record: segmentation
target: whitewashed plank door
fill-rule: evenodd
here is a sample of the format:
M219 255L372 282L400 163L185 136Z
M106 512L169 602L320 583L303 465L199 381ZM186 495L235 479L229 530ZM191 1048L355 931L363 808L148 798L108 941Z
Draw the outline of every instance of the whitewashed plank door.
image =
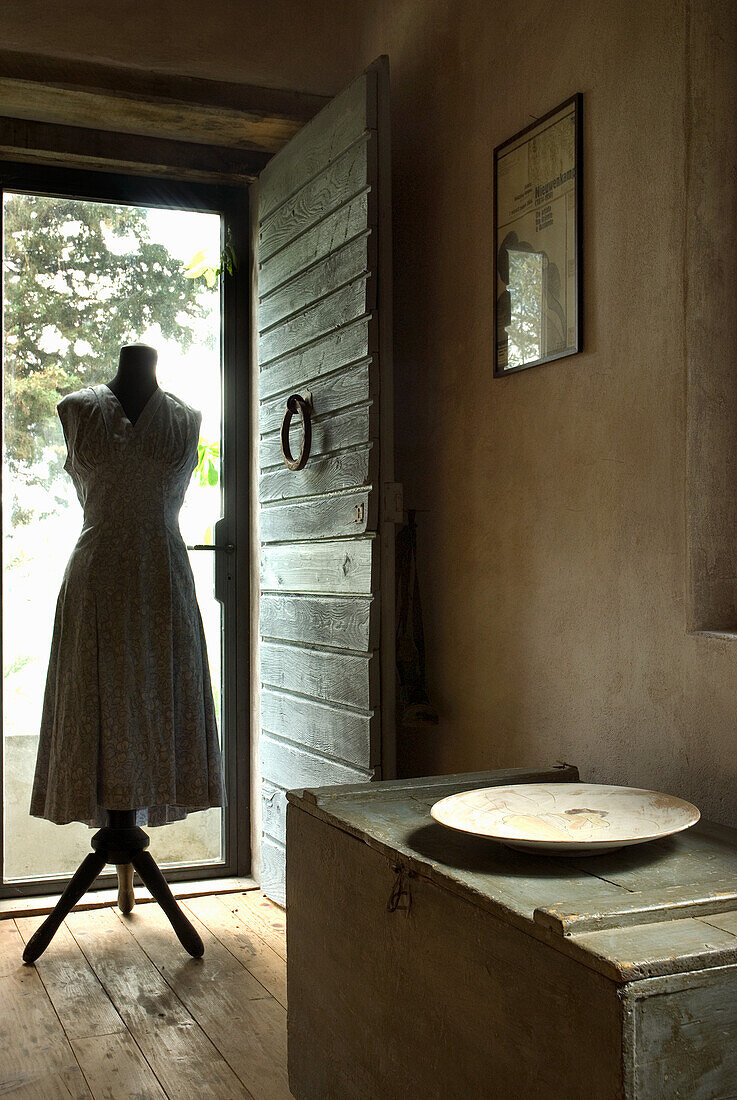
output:
M391 335L391 229L389 155L388 62L382 57L317 115L271 160L259 178L257 236L261 581L260 610L262 826L261 882L266 895L284 905L286 789L357 782L394 775L394 530L393 441ZM311 402L312 445L306 466L298 472L285 467L279 434L288 396L296 392ZM300 451L301 432L295 416L291 434L291 453Z

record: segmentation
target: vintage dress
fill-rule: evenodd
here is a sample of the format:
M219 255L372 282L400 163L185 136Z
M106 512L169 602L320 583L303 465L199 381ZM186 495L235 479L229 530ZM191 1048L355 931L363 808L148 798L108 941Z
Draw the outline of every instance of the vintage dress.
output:
M57 602L30 813L61 824L75 820L94 826L104 823L104 809L137 810L137 824L157 825L224 802L222 767L204 633L190 564L177 519L196 460L201 414L173 395L157 388L134 424L128 420L119 401L105 383L67 395L57 407L67 443L66 463L85 513L83 527L66 569Z

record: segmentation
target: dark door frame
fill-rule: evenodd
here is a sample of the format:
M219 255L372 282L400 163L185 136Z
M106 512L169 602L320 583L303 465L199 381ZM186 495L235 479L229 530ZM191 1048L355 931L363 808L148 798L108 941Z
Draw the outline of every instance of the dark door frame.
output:
M225 737L229 811L224 864L183 866L166 872L170 882L248 874L251 868L250 781L251 725L250 614L244 612L249 607L250 545L249 439L250 427L250 277L249 188L157 177L0 161L0 190L19 190L86 200L220 212L238 261L233 275L226 274L221 282L222 345L224 393L228 395L223 410L224 455L221 473L229 530L219 532L221 541L236 545L234 555L217 555L219 569L224 571L229 590L230 615L226 615L223 645L225 691ZM29 883L3 884L0 880L0 897L33 896L61 891L69 878L58 878ZM110 887L116 881L114 873L99 877L96 888ZM2 759L0 754L0 788L2 792ZM0 845L3 839L0 813Z

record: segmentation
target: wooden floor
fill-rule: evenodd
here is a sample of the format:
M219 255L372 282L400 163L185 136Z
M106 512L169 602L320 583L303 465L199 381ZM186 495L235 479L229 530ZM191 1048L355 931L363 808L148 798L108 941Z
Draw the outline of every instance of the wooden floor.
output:
M70 1099L139 1100L169 1097L178 1100L282 1100L289 1097L286 1070L286 950L284 913L257 891L204 897L182 901L205 943L204 959L192 960L181 947L159 906L149 903L137 906L128 918L113 908L72 913L35 967L21 964L22 946L44 918L35 916L0 920L0 1095L35 1100Z

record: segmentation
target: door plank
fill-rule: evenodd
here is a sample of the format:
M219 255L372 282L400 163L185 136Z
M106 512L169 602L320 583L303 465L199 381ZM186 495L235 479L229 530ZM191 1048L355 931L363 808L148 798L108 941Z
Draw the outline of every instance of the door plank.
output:
M0 1090L5 1094L36 1100L91 1100L91 1095L72 1049L36 969L22 963L23 941L13 921L0 921L0 953L3 959L3 971L0 980Z
M309 392L311 397L312 413L315 417L334 413L353 405L368 403L377 392L376 371L371 371L370 360L341 370L320 379L307 379L296 391L306 398ZM286 406L286 395L282 394L261 404L259 415L259 430L261 435L280 430Z
M369 357L372 353L372 324L370 318L362 318L357 321L329 333L310 344L286 355L267 366L261 365L259 376L259 394L262 401L278 394L287 394L302 386L306 379L314 380L343 367L355 364Z
M286 838L287 792L277 787L271 787L271 798L269 798L269 790L270 784L264 779L262 787L262 824L263 834L273 841L286 852ZM274 899L280 901L279 897Z
M292 251L295 245L321 228L343 204L357 196L361 197L368 185L369 153L369 134L365 133L362 138L324 168L261 224L258 237L259 277L258 293L262 296L287 277L300 269L299 263L295 266L286 266L295 258L299 261L306 253L302 250ZM319 250L319 245L307 243L307 257ZM341 222L332 221L332 226L339 234ZM262 273L266 274L269 268L274 273L263 282ZM368 203L363 221L364 227L368 222ZM292 257L282 255L290 251Z
M264 221L271 212L297 191L325 165L329 163L363 135L365 131L376 127L376 74L370 69L332 100L302 128L266 167L261 174L260 218Z
M286 791L282 788L273 784L268 779L263 779L262 786L262 826L265 833L285 844L286 838L286 808L287 804Z
M260 333L264 333L336 290L368 274L370 262L371 240L368 230L351 242L333 251L314 266L296 275L261 301L258 313Z
M278 500L319 495L331 490L365 487L375 479L376 473L372 460L372 447L370 445L359 450L344 452L311 460L306 467L299 471L292 471L284 467L275 467L261 475L259 483L260 499L262 503Z
M285 960L281 954L276 952L239 914L223 903L219 895L186 900L185 907L198 918L223 945L265 988L283 1007L287 1008L287 988Z
M286 1014L283 1008L194 915L192 920L203 940L206 952L201 960L188 959L173 933L166 917L160 909L147 906L146 920L126 918L126 926L176 994L235 1073L256 1100L291 1100L286 1073ZM249 991L258 986L261 995L253 997Z
M261 886L264 891L281 906L286 907L286 849L284 844L263 831L261 846Z
M349 187L341 194L331 193L313 209L308 209L312 204L301 200L299 210L294 210L290 225L279 244L279 252L267 260L269 249L263 245L267 226L261 228L259 244L258 294L264 296L289 279L324 257L334 248L346 243L365 230L368 220L368 192L365 188L366 175L362 184L355 183L354 192L360 186L365 189L341 206L346 196L352 193ZM283 245L282 240L291 240Z
M264 365L315 340L341 326L349 324L371 311L374 303L374 280L363 275L319 300L293 318L288 319L269 330L259 337L259 361Z
M372 615L372 600L354 597L344 598L335 598L315 596L285 596L263 593L260 602L260 629L263 636L267 638L311 644L322 644L337 648L367 652L374 647L376 628L376 617Z
M125 1030L125 1025L66 924L62 924L48 948L34 964L69 1040L73 1040ZM45 919L45 915L16 918L16 924L25 944Z
M378 674L376 661L370 656L350 655L268 642L263 642L260 652L260 671L262 684L276 688L304 694L325 702L344 703L370 710L372 697L371 689Z
M329 452L340 452L350 447L365 445L376 436L377 411L373 403L367 406L351 409L333 416L327 419L314 421L312 425L312 438L310 458L303 470L295 473L295 480L298 474L305 474L301 484L309 484L309 469L314 458ZM285 469L281 449L280 432L262 438L259 449L260 464L262 469L273 467Z
M368 762L370 766L376 764L378 716L367 716L358 712L295 695L264 688L261 703L261 723L264 730L342 762L359 767Z
M288 790L299 787L313 787L360 783L364 783L375 777L372 770L359 768L324 758L307 749L286 742L270 736L268 732L263 732L261 736L261 749L262 759L267 759L269 771L265 773L267 780L270 775Z
M368 538L313 544L281 544L262 547L261 585L262 589L320 594L370 595L373 564L373 539Z
M345 536L362 535L376 527L376 516L372 514L377 505L376 494L372 494L368 488L293 503L277 504L263 510L261 514L260 531L262 543L266 544L315 538L331 538Z

